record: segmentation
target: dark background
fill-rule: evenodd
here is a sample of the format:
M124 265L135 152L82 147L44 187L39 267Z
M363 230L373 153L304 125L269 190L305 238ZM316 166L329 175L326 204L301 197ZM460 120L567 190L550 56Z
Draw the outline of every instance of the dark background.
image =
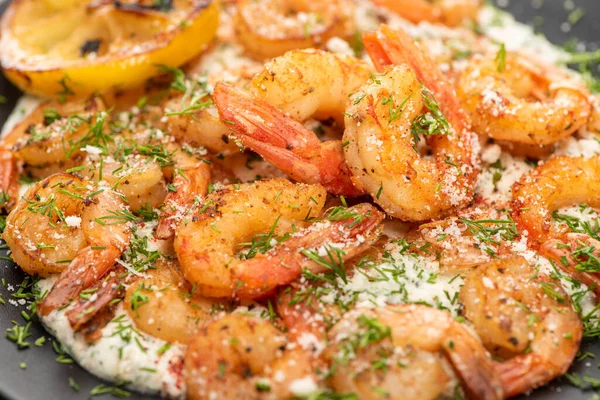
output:
M48 339L42 347L34 347L19 351L14 343L0 337L0 397L9 400L34 400L55 399L74 400L87 399L91 389L102 382L75 365L58 364L55 360L57 356L52 349L51 337L39 325L33 324L31 330L32 336L28 339L31 343L42 335ZM546 35L551 42L562 44L573 37L585 42L588 51L600 48L600 0L521 0L497 1L493 2L511 12L521 21L534 26ZM572 386L564 378L546 387L538 390L523 399L566 399L581 400L590 398L596 393L591 388L584 392ZM598 355L596 359L589 357L575 364L570 371L600 379L600 341L584 343L581 353L589 351ZM0 331L10 327L13 319L23 323L20 313L20 309L9 305L10 292L0 285L0 295L8 303L0 306ZM19 95L18 91L1 77L0 82L0 94L8 100L0 106L0 121L5 121ZM24 277L22 272L12 264L0 260L0 277L4 277L7 283L17 288ZM567 32L561 31L561 25L567 20L572 9L583 8L586 14ZM78 393L69 386L69 378L73 379L81 389ZM142 399L148 397L132 394L130 399ZM19 367L20 363L26 363L26 370ZM571 9L566 9L569 3L575 6ZM5 7L0 6L0 11Z

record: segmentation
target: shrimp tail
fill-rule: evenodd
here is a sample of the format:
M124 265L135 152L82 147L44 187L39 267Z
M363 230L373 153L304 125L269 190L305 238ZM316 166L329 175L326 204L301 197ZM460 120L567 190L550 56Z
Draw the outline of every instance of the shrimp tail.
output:
M538 387L554 379L557 375L552 371L548 370L542 358L537 354L531 353L524 356L518 356L510 360L495 364L495 368L502 381L506 397L512 397ZM558 375L566 374L566 369Z
M365 32L362 37L365 48L378 71L383 72L386 66L391 65L407 64L428 89L432 92L439 103L441 110L454 128L460 132L466 127L465 118L454 90L431 58L417 46L413 38L407 33L399 28L394 30L383 24L376 32Z
M572 233L568 233L562 237L545 241L541 246L539 250L540 254L550 259L554 260L556 265L573 278L587 286L598 297L600 297L600 273L581 271L575 267L581 262L586 258L580 259L572 254L573 250L580 248L584 246L594 249L595 257L600 257L598 250L600 247L600 241L595 240L584 234Z
M341 141L321 142L314 133L266 102L254 98L240 90L220 81L216 86L213 95L213 100L218 108L221 119L231 130L235 138L244 146L256 152L296 181L312 184L320 183L331 193L337 195L356 196L362 193L352 182L350 171L344 160Z
M307 318L307 316L314 315L319 312L318 307L319 302L315 297L311 295L302 301L296 301L297 292L302 290L301 284L293 283L290 286L284 287L278 293L276 305L277 313L281 318L284 326L287 328L290 339L295 340L307 332L312 334L319 338L324 337L326 332L326 326L325 322L317 318Z
M446 81L432 59L423 52L415 43L413 38L407 33L399 28L394 30L383 24L376 32L364 32L363 37L365 48L379 72L383 72L385 66L406 64L412 68L415 73L428 87L432 86L431 90L437 95L441 94L442 90L436 89L441 86L445 92L448 85L439 86Z
M18 198L19 186L18 181L19 167L16 159L11 151L0 150L0 209L4 208L9 212L13 207Z
M110 246L102 249L96 249L88 247L80 251L65 270L60 275L58 279L48 294L38 306L38 310L42 315L46 315L54 310L65 306L78 297L81 291L89 288L109 272L115 264L116 260L120 257L122 250L114 246Z
M74 331L78 331L83 328L98 315L98 313L113 303L115 299L119 299L123 297L125 292L124 280L128 276L127 271L123 268L119 267L114 269L105 279L98 280L89 288L94 294L92 298L88 300L82 299L72 308L66 314L70 324Z
M307 269L315 274L333 269L333 263L343 269L343 262L367 250L379 236L384 215L373 206L369 204L362 204L347 209L346 218L335 221L321 229L309 229L294 236L269 252L254 258L239 268L233 271L235 281L241 283L236 295L241 298L247 297L256 298L257 296L269 294L279 286L285 285L297 278ZM336 246L323 247L323 243L336 243ZM343 275L343 270L337 272ZM272 268L275 264L279 268ZM308 249L320 249L313 251Z
M464 390L468 393L468 398L489 400L504 399L503 387L502 382L487 354L472 350L482 346L472 335L466 334L458 334L459 341L454 337L448 341L445 347L445 351L453 367L462 381Z
M211 179L210 168L208 164L202 163L192 169L190 168L184 172L179 172L173 180L173 185L177 191L170 191L165 200L166 208L161 216L155 235L157 239L164 240L173 239L176 227L187 211L193 204L194 200L197 196L205 196L208 191L208 187Z

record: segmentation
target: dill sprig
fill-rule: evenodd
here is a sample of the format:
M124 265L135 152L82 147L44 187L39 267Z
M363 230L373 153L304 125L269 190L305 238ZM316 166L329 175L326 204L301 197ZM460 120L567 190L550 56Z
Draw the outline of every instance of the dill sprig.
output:
M93 146L101 149L104 154L108 154L108 144L114 142L114 139L110 133L110 132L105 129L105 125L109 118L111 110L106 111L100 111L93 116L95 117L89 120L91 123L87 132L83 137L73 142L66 152L66 158L70 158L75 151L87 146ZM95 121L91 124L92 119Z
M594 218L592 222L588 221L584 221L576 217L566 214L559 214L557 210L552 213L552 217L555 221L565 223L572 232L576 233L580 233L589 235L592 239L600 240L600 236L598 235L600 231L600 223L598 218ZM588 206L580 206L583 212Z
M426 113L420 115L411 123L411 131L415 149L416 151L416 145L420 140L420 135L431 136L438 134L443 135L447 135L450 129L450 125L441 110L439 104L434 95L430 90L423 85L421 85L422 90L421 93L424 104L429 111Z
M139 220L134 214L127 210L118 210L114 211L112 210L108 210L109 215L103 216L95 219L94 221L101 225L109 225L122 224L128 222L135 222Z
M378 343L391 336L391 328L375 318L370 318L363 314L356 319L359 328L340 343L338 354L334 358L334 364L331 368L335 368L335 363L345 365L354 358L359 350L366 348L371 345Z
M213 105L208 89L206 77L203 77L193 80L186 79L184 71L178 68L173 68L162 65L160 65L161 71L170 73L173 78L170 87L184 94L181 100L181 107L180 111L165 112L165 116L170 117L168 116L190 115L200 110L205 109Z
M500 73L504 72L506 65L506 50L505 45L506 44L502 43L498 52L495 59L498 65L497 69Z
M165 256L158 250L149 250L149 246L148 237L139 234L138 229L132 229L132 234L129 247L126 249L121 258L125 263L129 264L134 271L139 272L143 272L149 269L153 269L158 260Z
M305 249L301 251L302 254L314 262L334 272L345 283L347 282L347 278L343 258L346 254L343 250L331 245L327 244L322 247L326 255L321 256L318 250L311 250Z
M238 246L248 248L239 253L239 257L242 259L253 259L258 253L263 254L279 244L289 239L292 233L287 233L283 235L276 235L275 231L281 217L281 215L276 218L268 233L264 234L260 233L254 236L250 242L239 243Z
M593 245L581 240L576 240L577 247L573 249L574 246L565 244L559 244L569 249L572 257L578 263L573 267L579 271L590 272L595 273L600 272L600 259L598 256L598 249ZM560 214L555 210L551 217L558 222L565 223L571 232L587 235L594 240L600 240L600 223L598 217L592 219L592 221L586 221L571 215L565 214ZM571 261L564 256L560 261L564 266L571 266ZM581 211L591 210L587 205L579 205Z
M393 94L390 94L390 96L382 99L381 104L385 105L389 104L389 118L388 123L392 123L392 122L400 117L405 110L405 106L408 101L412 95L411 93L396 107L394 109L395 102L394 104Z
M465 224L470 233L483 243L498 245L502 243L495 237L499 234L501 239L509 241L516 239L519 235L515 222L511 219L501 220L479 220L475 221L463 218L460 218L459 221Z
M23 200L30 204L26 209L31 212L40 214L45 215L51 219L55 216L61 221L64 222L65 218L64 214L56 204L56 200L54 194L50 194L46 199L42 200L41 197L37 196L37 201L29 200L23 197Z
M170 152L161 144L155 145L144 145L136 144L135 149L141 155L149 157L154 161L159 163L162 168L166 167L171 166L175 164L173 157L176 153L176 149Z
M344 197L342 195L339 200L343 203L341 205L331 208L327 213L325 219L333 222L338 221L342 221L347 219L351 219L354 221L348 225L348 228L352 228L356 226L362 222L366 218L370 217L370 212L363 214L359 212L354 209L349 207Z

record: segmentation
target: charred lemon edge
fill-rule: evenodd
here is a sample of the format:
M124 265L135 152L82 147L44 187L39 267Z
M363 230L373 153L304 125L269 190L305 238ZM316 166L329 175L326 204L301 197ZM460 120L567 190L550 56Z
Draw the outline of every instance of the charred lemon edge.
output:
M14 64L12 60L1 57L5 76L14 84L26 93L48 98L57 98L69 94L69 99L80 98L115 88L127 89L141 84L148 79L161 73L157 65L177 67L185 63L204 51L216 35L219 22L219 8L218 1L208 0L208 4L193 12L188 23L175 29L164 42L153 46L143 52L119 57L105 63L89 61L83 65L72 65L47 69L42 65L23 66ZM8 9L2 21L2 35L6 35L9 28L10 14ZM9 38L14 44L17 39ZM192 52L190 43L194 43ZM12 4L17 5L19 0Z

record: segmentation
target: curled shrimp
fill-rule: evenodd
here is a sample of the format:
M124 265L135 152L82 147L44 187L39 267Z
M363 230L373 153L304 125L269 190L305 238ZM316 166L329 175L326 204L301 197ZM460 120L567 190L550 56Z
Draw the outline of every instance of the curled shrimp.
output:
M341 124L349 95L354 92L367 81L371 73L369 66L363 61L356 58L313 49L291 51L266 63L262 71L255 76L252 80L253 89L257 96L297 121L303 122L311 118L322 120L333 119Z
M223 317L207 326L191 339L185 358L185 370L188 398L193 400L208 399L229 399L292 398L295 382L301 383L309 379L316 388L316 378L312 372L310 360L304 358L301 352L286 349L288 338L268 321L240 314L232 314Z
M478 12L481 6L481 0L382 0L374 0L374 3L387 8L393 11L402 17L414 23L425 21L433 23L442 23L451 26L456 26L466 21L475 20Z
M164 165L171 165L174 151L161 142L166 142L168 138L160 141L154 137L158 129L148 128L140 123L138 127L111 136L102 147L92 148L77 171L90 180L104 182L122 194L129 206L131 211L137 212L145 206L156 208L162 204L167 194L167 186L163 172ZM133 127L138 124L130 123Z
M343 141L335 140L321 142L317 135L298 122L309 118L332 119L342 122L348 96L367 80L370 73L365 63L355 58L310 49L291 51L271 61L252 81L253 90L259 98L254 98L249 94L221 82L216 85L213 98L222 120L231 129L233 136L244 146L253 150L295 180L311 184L320 183L330 192L337 195L356 196L362 191L353 184L341 150Z
M526 175L513 185L512 216L520 231L526 233L529 245L538 250L547 239L560 237L567 232L563 229L556 230L552 223L552 212L566 206L578 204L586 204L592 207L600 207L600 189L597 178L600 171L600 156L594 156L590 158L561 156L549 160Z
M128 235L121 225L103 224L102 220L96 221L96 218L113 215L116 221L120 212L126 209L120 196L108 189L88 188L88 182L74 175L68 174L56 174L37 183L29 189L7 218L7 226L3 236L11 250L12 257L19 266L30 275L36 274L44 277L61 272L69 265L69 261L76 259L79 252L91 246L115 246L122 249L128 242ZM110 217L106 220L111 223Z
M7 225L3 237L12 252L12 258L25 272L46 277L52 274L61 273L60 278L42 304L40 310L44 313L64 305L82 289L88 287L110 270L129 243L130 235L128 212L121 196L107 187L103 188L95 186L79 177L69 174L55 174L37 183L31 187L7 218Z
M513 185L512 215L520 230L527 236L528 244L546 257L556 261L556 265L574 278L593 288L594 292L600 295L600 278L596 269L579 268L581 262L591 257L580 250L589 249L593 255L600 247L600 243L586 234L570 232L564 225L555 225L552 220L553 212L563 207L578 204L585 204L591 207L600 207L600 200L597 176L600 170L600 156L594 156L590 158L561 156L553 158L536 168Z
M489 57L473 57L459 80L458 93L463 105L471 120L475 131L489 136L496 140L521 143L528 145L550 145L573 134L587 123L591 113L591 108L588 91L580 85L569 81L564 73L552 67L541 66L514 54L507 53L504 59L499 60Z
M452 394L454 387L449 387L453 377L445 364L446 360L451 364L469 397L481 399L502 399L503 395L501 383L494 371L492 362L481 343L461 324L453 319L449 313L422 305L403 305L372 309L358 309L346 314L328 333L331 343L325 355L331 360L333 373L331 384L337 392L345 393L349 392L358 393L361 399L380 399L383 391L388 399L438 399L449 389ZM372 366L382 364L386 367L376 368Z
M79 172L93 180L103 181L122 194L133 212L137 212L146 207L157 208L164 205L156 233L157 238L165 240L173 237L175 226L193 204L195 199L204 196L207 192L210 179L210 167L204 158L206 150L193 148L188 145L180 145L169 136L157 138L146 132L157 132L154 130L145 128L138 131L124 133L114 138L115 143L110 145L107 150L111 157L98 158L88 154L87 161L91 161L91 167L80 166Z
M373 207L367 204L355 206L314 226L305 227L304 220L318 215L324 204L325 190L319 185L295 185L284 179L274 179L266 181L229 187L212 193L206 197L203 209L188 217L177 229L174 245L183 273L187 280L196 285L200 294L212 297L226 297L255 298L268 294L281 285L287 284L299 277L305 268L317 273L328 269L324 260L330 259L340 263L365 250L378 236L383 215ZM261 237L268 237L267 249L275 245L272 249L264 252L245 256L245 260L236 257L236 247L245 242L254 242ZM287 237L291 227L303 228ZM318 257L311 249L322 248ZM277 240L273 235L284 235ZM333 243L334 249L327 243Z
M583 326L580 317L572 308L566 294L560 285L545 277L539 276L536 270L522 257L515 257L494 261L479 267L467 277L459 295L465 317L472 322L475 329L482 339L485 346L495 354L508 359L495 364L495 369L500 375L505 393L509 397L523 393L542 385L567 372L577 353L582 338Z
M476 139L466 125L460 108L449 86L433 62L418 49L410 36L401 31L396 32L383 25L377 32L364 35L365 46L374 62L383 72L353 95L348 106L345 120L344 151L346 161L352 171L353 177L390 215L404 220L419 221L435 218L468 204L473 198L473 188L477 173L478 162L476 153L473 149ZM433 161L423 158L416 147L419 134L424 133L433 150ZM418 78L423 81L424 86L420 85ZM393 63L402 65L386 66Z
M169 342L186 343L203 326L211 319L210 312L212 307L219 303L201 297L193 296L193 288L183 279L176 263L161 261L155 268L147 271L146 276L132 284L126 290L124 302L124 307L134 322L137 328L153 336Z
M42 103L22 121L15 126L2 141L2 148L11 148L17 160L24 162L29 172L38 177L45 177L57 172L63 171L80 163L84 155L77 143L94 125L103 123L108 115L103 113L104 105L100 98L94 96L84 102L75 102L61 103L57 101L53 101Z
M363 193L352 181L350 172L342 154L342 140L333 140L322 142L315 133L266 102L255 98L249 94L223 82L218 82L212 97L218 108L222 121L226 122L236 138L245 146L255 151L294 180L310 184L321 184L331 193L336 195L355 196Z
M314 47L325 42L332 37L349 37L355 31L354 14L354 2L347 0L319 1L295 0L243 0L238 3L237 13L234 22L238 40L252 57L261 60L278 56L290 50Z

